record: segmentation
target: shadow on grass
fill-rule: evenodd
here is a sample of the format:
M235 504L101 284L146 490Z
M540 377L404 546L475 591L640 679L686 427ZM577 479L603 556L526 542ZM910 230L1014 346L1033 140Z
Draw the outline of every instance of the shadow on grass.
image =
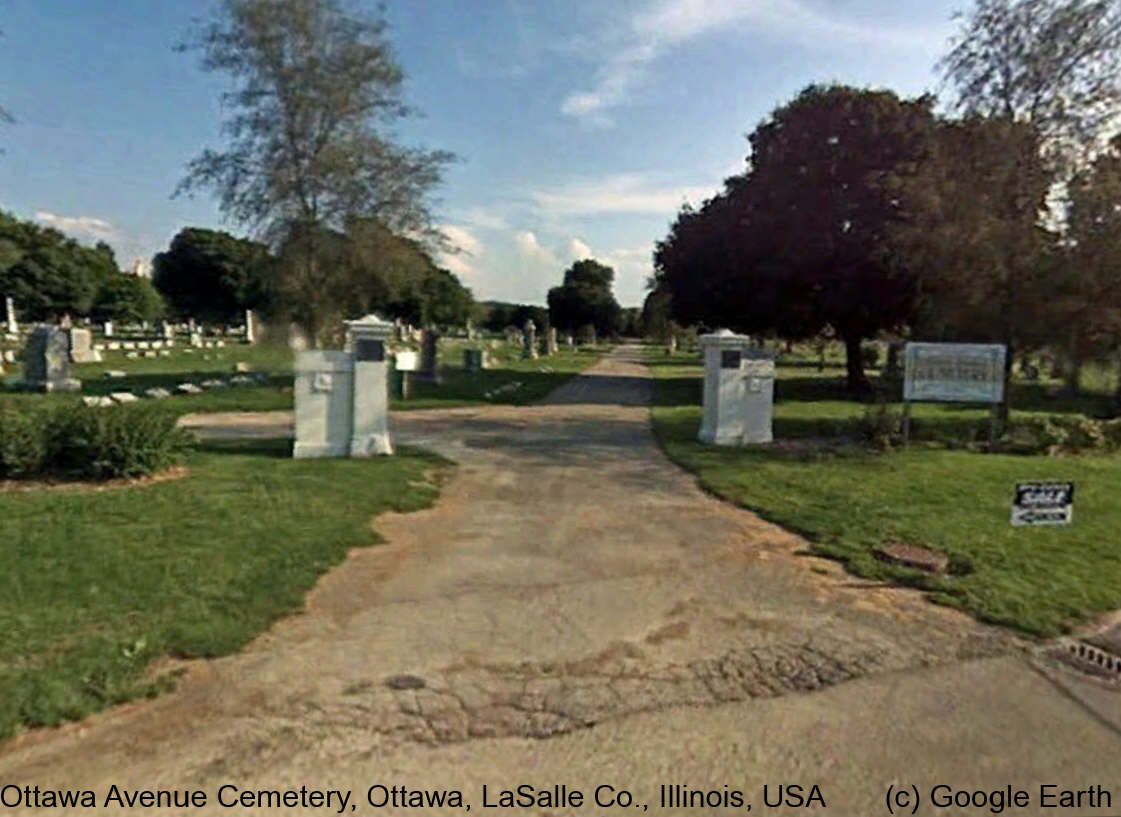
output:
M200 441L195 449L202 453L261 457L277 459L291 459L293 440L289 438L258 438L254 439L209 439Z

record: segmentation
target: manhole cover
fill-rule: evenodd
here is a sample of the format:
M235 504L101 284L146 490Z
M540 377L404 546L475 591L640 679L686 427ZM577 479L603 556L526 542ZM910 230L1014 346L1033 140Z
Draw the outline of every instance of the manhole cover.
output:
M882 560L894 564L935 573L944 573L949 565L949 558L946 554L921 546L895 542L891 542L875 550L875 555Z

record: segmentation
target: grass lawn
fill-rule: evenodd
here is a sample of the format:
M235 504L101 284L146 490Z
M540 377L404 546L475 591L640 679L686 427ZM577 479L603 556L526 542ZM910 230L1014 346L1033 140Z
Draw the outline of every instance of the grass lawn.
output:
M653 422L656 436L670 458L696 474L704 487L808 538L817 553L841 560L855 574L924 588L936 602L958 607L980 618L1042 636L1055 635L1092 616L1121 607L1121 506L1114 487L1121 484L1121 455L1059 458L995 455L922 447L882 454L855 448L813 452L760 446L735 449L704 446L695 441L700 422L701 369L697 355L667 356L653 349L648 357L656 377ZM799 360L778 367L774 427L776 440L835 435L846 420L862 415L865 406L845 399L839 387L844 368L829 365L823 373ZM1069 480L1076 482L1074 524L1065 528L1013 528L1008 521L1016 481ZM892 541L923 545L946 552L952 559L952 572L941 577L885 564L873 557L873 548ZM915 427L931 438L985 425L988 410L941 405L915 405ZM1044 400L1044 386L1016 385L1013 404L1035 411L1091 411L1105 404L1104 393L1067 401Z
M285 346L230 344L221 349L207 349L186 353L178 346L169 357L126 359L122 351L106 352L103 363L72 365L72 374L83 381L83 395L103 395L115 391L132 391L139 396L150 387L163 387L174 393L162 404L181 414L210 412L292 410L293 353ZM502 342L491 352L497 361L496 367L472 374L463 370L463 348L468 345L465 340L442 339L438 357L442 378L441 385L415 384L408 400L391 399L391 411L491 404L523 405L538 400L597 361L610 346L563 348L556 356L522 361L519 347ZM208 390L198 395L174 394L178 383L230 378L236 362L248 363L252 372L268 375L260 384ZM22 400L67 399L64 395L45 395L4 392L3 399ZM111 370L126 371L125 378L108 378L105 373ZM16 365L10 381L18 380L21 364Z
M480 344L454 339L445 339L440 342L438 357L442 381L440 385L416 384L408 400L392 399L391 410L402 410L490 404L524 405L539 400L599 360L611 348L607 345L579 347L572 349L562 346L557 355L531 360L522 360L520 347L500 341L491 353L496 362L495 367L472 374L463 369L463 348Z
M375 544L379 538L368 528L371 517L386 510L409 511L429 506L438 494L440 478L448 464L434 455L408 449L388 458L291 460L288 440L212 444L192 454L186 478L96 491L77 488L0 493L5 568L0 579L0 738L30 726L56 724L159 689L161 683L145 677L149 663L158 656L214 656L236 651L281 615L297 610L318 576L341 561L350 547Z

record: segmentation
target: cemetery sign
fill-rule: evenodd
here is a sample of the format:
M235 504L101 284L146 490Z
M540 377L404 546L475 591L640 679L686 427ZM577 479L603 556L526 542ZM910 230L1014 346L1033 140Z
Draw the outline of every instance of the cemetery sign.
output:
M1070 482L1030 482L1017 484L1012 510L1011 521L1012 526L1065 525L1072 523L1074 484Z
M905 349L904 402L950 402L999 403L1003 400L1004 374L1006 347L1001 344L907 343Z

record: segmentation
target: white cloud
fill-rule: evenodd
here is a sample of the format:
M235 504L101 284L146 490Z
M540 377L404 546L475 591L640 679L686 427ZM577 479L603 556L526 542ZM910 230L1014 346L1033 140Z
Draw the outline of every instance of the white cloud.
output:
M566 254L570 261L576 261L588 258L593 258L594 254L592 250L587 244L577 237L573 237L568 243L566 250Z
M484 247L481 241L465 228L457 225L441 225L439 229L453 244L461 250L473 256L481 255L484 251Z
M561 103L561 112L595 125L606 126L613 124L606 111L624 102L649 64L671 49L711 32L732 27L750 27L758 33L768 33L778 38L817 45L823 41L841 44L915 49L942 42L945 33L859 24L826 15L814 9L804 0L660 0L644 11L633 15L624 31L605 38L600 47L609 55L599 71L594 88L571 93Z
M439 229L454 247L462 252L439 252L438 257L438 263L461 278L468 279L478 278L478 271L471 261L477 259L485 253L485 248L482 242L467 229L459 225L446 224L440 225Z
M540 208L552 215L584 215L600 213L655 214L673 215L686 200L695 203L714 194L715 190L709 187L657 186L640 174L617 174L594 182L582 182L562 187L535 191L530 196Z
M551 252L541 245L535 233L531 231L520 231L515 235L514 242L518 253L526 260L556 264L556 259Z
M493 230L510 230L510 225L504 216L490 209L482 207L473 207L463 213L461 220L477 228Z
M120 238L120 232L111 224L104 220L89 216L64 216L45 211L37 211L34 216L35 220L75 237L108 240Z

